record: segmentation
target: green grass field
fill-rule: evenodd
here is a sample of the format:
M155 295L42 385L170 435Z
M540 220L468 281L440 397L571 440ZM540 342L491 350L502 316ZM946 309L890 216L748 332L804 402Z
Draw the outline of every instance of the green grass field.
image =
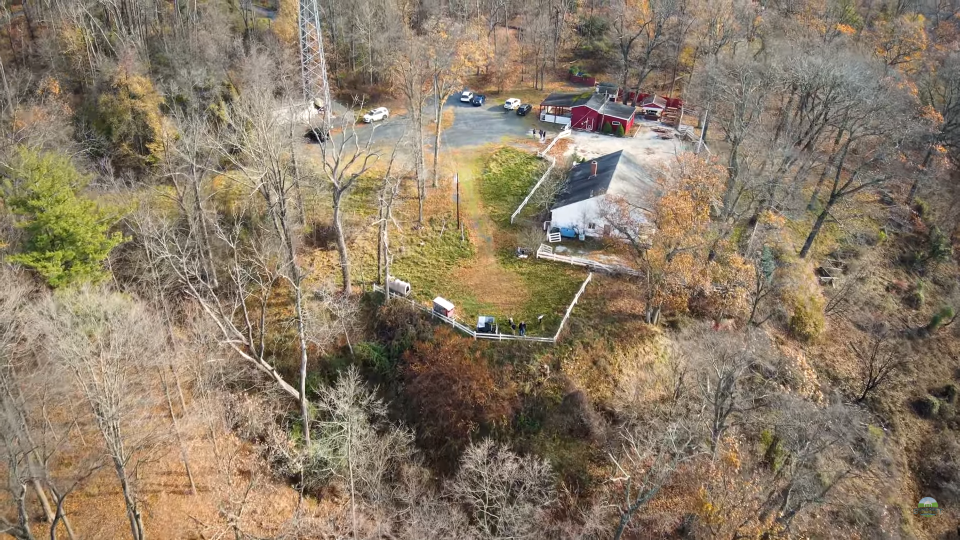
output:
M508 227L510 217L548 167L548 163L532 154L511 148L507 147L497 150L486 160L480 180L480 194L483 204L487 210L491 219L500 227Z
M424 305L438 295L456 304L459 319L470 326L480 314L497 317L505 330L508 317L527 322L530 335L553 335L570 301L586 277L586 272L574 267L529 259L518 259L515 255L518 229L510 225L509 217L543 173L547 164L531 153L509 148L499 148L490 152L459 159L458 164L461 186L461 209L465 230L464 241L457 230L453 215L432 218L419 230L409 231L395 242L392 274L413 284L413 297ZM535 322L539 314L544 316L542 327Z

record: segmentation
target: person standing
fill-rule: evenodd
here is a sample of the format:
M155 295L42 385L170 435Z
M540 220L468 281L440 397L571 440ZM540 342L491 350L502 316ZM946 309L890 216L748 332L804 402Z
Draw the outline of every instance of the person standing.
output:
M520 336L525 336L526 328L526 323L522 320L519 325L519 330Z

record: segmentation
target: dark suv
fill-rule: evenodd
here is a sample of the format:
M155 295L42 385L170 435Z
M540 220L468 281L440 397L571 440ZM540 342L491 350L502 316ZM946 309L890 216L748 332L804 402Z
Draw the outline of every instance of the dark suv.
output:
M517 110L516 114L520 116L524 116L528 114L532 109L532 105L530 104L522 104Z
M473 106L478 107L483 105L485 101L485 97L486 96L477 94L472 98L471 103Z
M308 140L313 142L320 143L325 142L330 139L330 134L329 130L324 129L321 127L315 127L308 129L304 135Z

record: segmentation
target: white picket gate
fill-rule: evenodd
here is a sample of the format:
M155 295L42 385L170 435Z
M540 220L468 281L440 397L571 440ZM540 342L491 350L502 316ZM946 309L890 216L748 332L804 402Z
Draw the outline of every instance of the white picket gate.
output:
M580 257L558 255L554 253L554 247L545 244L541 244L536 253L537 258L570 264L576 266L585 267L593 271L605 272L609 274L619 274L640 277L641 273L638 271L624 266L607 264Z

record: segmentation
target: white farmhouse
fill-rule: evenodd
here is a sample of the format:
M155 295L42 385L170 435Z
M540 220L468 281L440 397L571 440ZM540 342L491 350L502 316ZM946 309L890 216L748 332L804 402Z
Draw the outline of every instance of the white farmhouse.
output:
M655 194L656 186L647 172L630 156L619 151L574 166L569 173L562 190L557 197L551 210L551 227L558 227L565 233L570 229L575 229L587 236L600 236L614 234L602 216L605 203L613 199L622 198L640 209ZM637 215L638 220L643 220L643 215Z

